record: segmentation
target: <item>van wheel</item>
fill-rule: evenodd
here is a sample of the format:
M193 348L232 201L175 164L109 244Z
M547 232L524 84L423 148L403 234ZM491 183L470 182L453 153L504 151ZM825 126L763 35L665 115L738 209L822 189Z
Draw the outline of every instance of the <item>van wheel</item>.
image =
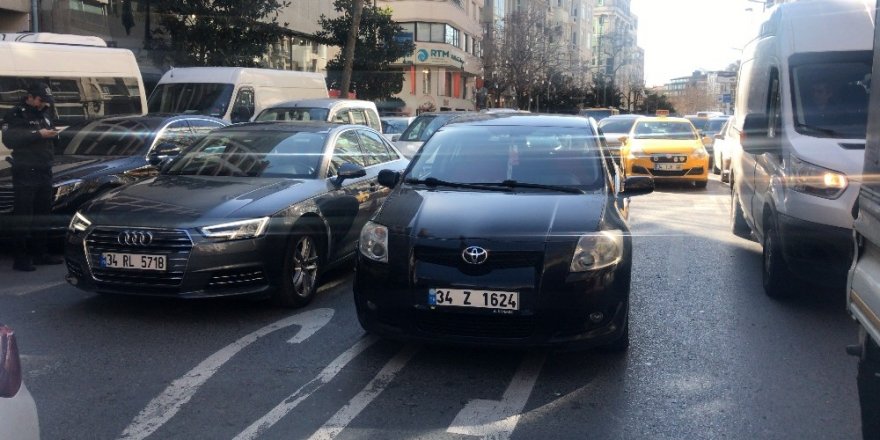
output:
M738 193L736 191L733 187L733 183L731 180L731 207L730 211L731 219L731 229L733 234L742 238L750 238L751 229L746 221L742 207L739 201Z
M773 219L769 219L765 223L765 227L763 243L763 268L762 272L763 286L766 295L772 298L784 298L790 296L793 292L796 281L787 266L782 253L781 241Z
M314 297L317 290L321 264L321 253L317 239L318 235L307 230L292 236L283 263L283 277L280 289L276 293L273 298L276 304L287 307L301 307L309 303Z
M865 336L862 356L858 363L857 382L862 418L862 431L864 439L875 439L880 438L880 419L876 416L880 410L880 348L869 336Z

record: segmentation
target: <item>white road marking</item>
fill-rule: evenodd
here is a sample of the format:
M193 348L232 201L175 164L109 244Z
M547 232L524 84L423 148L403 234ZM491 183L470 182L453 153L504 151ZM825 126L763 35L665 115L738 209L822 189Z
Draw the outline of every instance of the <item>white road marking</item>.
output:
M355 418L377 397L382 393L387 386L414 355L418 350L418 346L410 345L403 349L383 367L381 371L354 397L317 431L308 440L331 440L340 434L347 426Z
M122 433L121 439L143 439L151 435L175 415L195 394L202 385L216 373L221 366L242 350L259 339L273 332L292 326L297 325L304 329L311 329L311 334L329 322L334 313L333 309L322 308L306 311L280 320L266 326L243 337L213 354L183 376L170 384L161 395L153 399Z
M61 282L56 282L41 284L30 286L23 288L17 287L0 289L0 296L12 295L15 296L22 296L41 291L46 290L68 284L64 281L59 281Z
M546 358L546 353L537 353L528 356L521 364L511 382L504 393L500 401L478 399L470 401L458 414L448 429L449 433L483 437L498 440L508 439L515 429L520 417L533 389Z
M254 439L273 426L305 400L329 382L352 360L374 343L378 341L377 337L372 335L360 340L354 345L340 355L332 362L323 369L319 375L301 387L269 412L236 436L234 440Z

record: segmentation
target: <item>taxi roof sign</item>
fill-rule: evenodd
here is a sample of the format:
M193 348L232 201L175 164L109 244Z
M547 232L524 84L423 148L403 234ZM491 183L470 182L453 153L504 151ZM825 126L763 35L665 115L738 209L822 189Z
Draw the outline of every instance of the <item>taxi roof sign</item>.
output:
M656 112L656 116L659 117L668 117L669 115L669 110L659 109Z

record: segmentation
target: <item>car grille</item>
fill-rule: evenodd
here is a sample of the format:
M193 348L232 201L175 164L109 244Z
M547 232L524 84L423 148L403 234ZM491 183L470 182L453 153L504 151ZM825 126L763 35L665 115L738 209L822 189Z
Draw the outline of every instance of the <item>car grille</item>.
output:
M97 281L110 284L133 285L160 288L171 288L179 286L182 282L193 244L188 234L181 230L169 230L126 228L99 228L92 231L86 238L87 256L91 264L92 274ZM98 267L98 262L103 252L114 252L121 253L166 255L168 259L168 269L164 271L152 271L130 270ZM124 245L119 243L118 239L119 233L126 230L149 230L154 237L150 245L138 246Z
M533 335L535 328L535 319L531 316L516 316L431 312L418 312L416 325L419 330L431 334L456 336L498 338L523 338Z
M221 271L214 274L208 284L208 289L214 291L220 291L228 289L239 289L245 287L253 287L266 285L266 279L263 270L258 268L246 268L242 269L238 269Z
M13 212L14 198L14 193L12 187L2 186L4 187L0 187L0 214L10 214Z
M663 170L649 170L653 176L662 177L681 177L687 174L688 170L673 171Z
M683 163L687 161L687 155L652 155L651 158L652 162L657 163Z
M508 268L535 267L541 264L543 257L543 252L527 251L496 251L489 248L489 255L485 263L481 265L474 265L466 263L462 257L462 249L456 248L445 248L417 245L414 250L416 260L423 262L464 269L470 269L481 268L485 270Z

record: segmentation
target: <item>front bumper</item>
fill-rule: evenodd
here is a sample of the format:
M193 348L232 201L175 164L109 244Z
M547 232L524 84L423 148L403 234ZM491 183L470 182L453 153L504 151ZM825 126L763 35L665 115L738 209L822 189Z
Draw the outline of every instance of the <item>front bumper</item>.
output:
M365 330L393 339L464 345L518 348L553 347L568 349L583 349L608 344L618 339L624 331L628 318L630 268L628 264L588 274L557 274L551 269L538 276L533 269L503 269L481 274L465 274L454 269L422 264L408 274L399 265L378 263L359 256L354 286L354 296L359 319ZM433 287L518 291L520 304L519 311L432 306L428 300L428 289ZM448 276L457 271L453 280ZM599 312L602 319L594 319Z
M835 285L845 282L847 274L852 262L853 254L853 242L851 229L842 228L810 222L786 215L777 213L777 219L784 258L789 269L800 277L810 281L827 285Z
M655 180L664 181L707 181L710 168L709 157L697 157L692 155L674 154L662 154L635 156L631 155L624 158L624 170L629 175L643 175L652 176ZM669 160L675 157L679 157L685 160L676 163ZM664 170L659 168L673 166L676 170Z
M68 271L67 279L70 284L85 291L113 294L190 298L253 295L268 295L276 286L275 280L279 280L283 257L282 240L266 236L254 239L219 242L210 240L185 230L162 229L152 230L157 238L150 246L126 246L114 241L115 234L127 229L149 229L145 228L109 228L94 228L86 233L68 234L65 243L65 258ZM104 252L155 255L166 255L169 267L163 271L148 271L129 269L118 269L102 267L100 255Z

